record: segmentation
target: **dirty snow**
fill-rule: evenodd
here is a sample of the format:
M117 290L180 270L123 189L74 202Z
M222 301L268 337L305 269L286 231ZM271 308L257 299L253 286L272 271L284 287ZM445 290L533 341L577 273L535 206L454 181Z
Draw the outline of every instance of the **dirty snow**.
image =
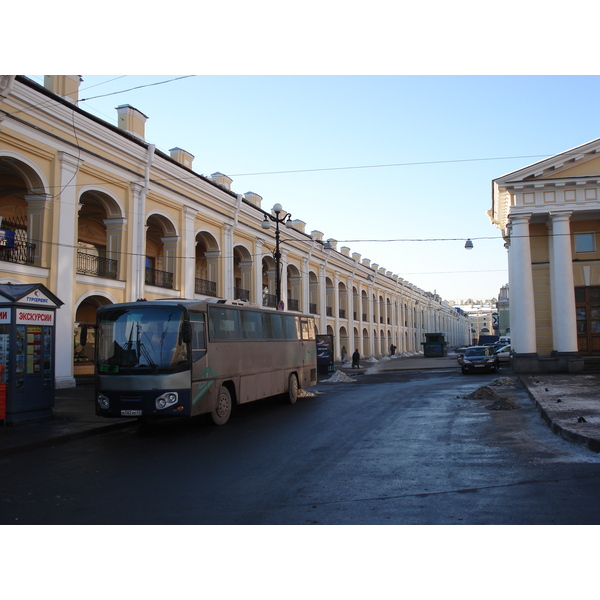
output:
M356 382L356 380L339 370L338 370L329 378L321 381L320 383L339 383Z

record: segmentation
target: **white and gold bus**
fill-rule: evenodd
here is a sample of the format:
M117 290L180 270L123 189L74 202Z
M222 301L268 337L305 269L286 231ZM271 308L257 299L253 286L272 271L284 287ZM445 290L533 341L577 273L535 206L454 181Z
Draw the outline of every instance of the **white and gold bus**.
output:
M125 417L154 418L193 416L208 413L216 425L223 425L228 421L235 405L283 394L290 403L296 403L299 389L317 384L315 324L312 316L264 309L246 302L221 300L205 301L174 299L115 304L100 307L97 312L97 338L95 364L96 414L105 417Z

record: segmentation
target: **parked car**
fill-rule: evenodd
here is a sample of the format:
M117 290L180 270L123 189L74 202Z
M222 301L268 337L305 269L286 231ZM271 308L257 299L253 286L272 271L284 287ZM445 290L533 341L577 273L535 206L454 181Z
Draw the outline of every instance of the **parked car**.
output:
M495 354L500 362L509 362L511 357L511 345L504 345L496 349Z
M461 365L462 374L479 371L487 371L496 372L499 367L499 359L493 352L492 348L488 346L474 346L466 349Z

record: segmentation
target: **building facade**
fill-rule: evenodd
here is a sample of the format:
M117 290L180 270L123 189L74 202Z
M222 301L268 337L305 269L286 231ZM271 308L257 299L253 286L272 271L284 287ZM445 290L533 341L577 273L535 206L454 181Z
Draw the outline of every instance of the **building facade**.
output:
M231 179L220 172L207 177L193 171L193 155L177 146L166 154L144 139L146 115L129 104L117 107L117 126L97 118L77 107L80 76L47 76L43 86L23 76L0 76L0 234L10 239L3 249L0 242L0 283L42 283L64 303L56 315L56 386L74 386L77 365L88 362L93 355L95 313L98 306L147 298L217 298L242 299L276 309L275 282L274 231L261 228L266 214L260 194L233 192ZM421 351L425 332L443 332L449 346L464 344L469 336L467 320L438 296L425 291L345 247L317 231L305 232L306 222L296 220L281 230L281 297L286 309L315 315L318 333L334 335L337 359L345 346L348 356L357 348L363 358L384 356L394 344L397 353Z
M598 244L600 224L600 139L585 144L493 180L492 209L488 212L492 223L500 229L506 241L509 259L510 311L510 335L514 353L513 366L519 372L578 372L600 356L600 248Z

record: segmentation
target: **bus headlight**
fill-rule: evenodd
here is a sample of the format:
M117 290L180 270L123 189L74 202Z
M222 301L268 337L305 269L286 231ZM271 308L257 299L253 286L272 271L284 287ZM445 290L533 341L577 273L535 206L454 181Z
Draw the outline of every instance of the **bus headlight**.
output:
M105 396L103 394L99 393L97 397L97 401L100 408L104 409L108 409L109 407L109 399Z
M178 402L178 394L175 392L168 392L158 397L155 402L156 407L159 411L175 404Z

